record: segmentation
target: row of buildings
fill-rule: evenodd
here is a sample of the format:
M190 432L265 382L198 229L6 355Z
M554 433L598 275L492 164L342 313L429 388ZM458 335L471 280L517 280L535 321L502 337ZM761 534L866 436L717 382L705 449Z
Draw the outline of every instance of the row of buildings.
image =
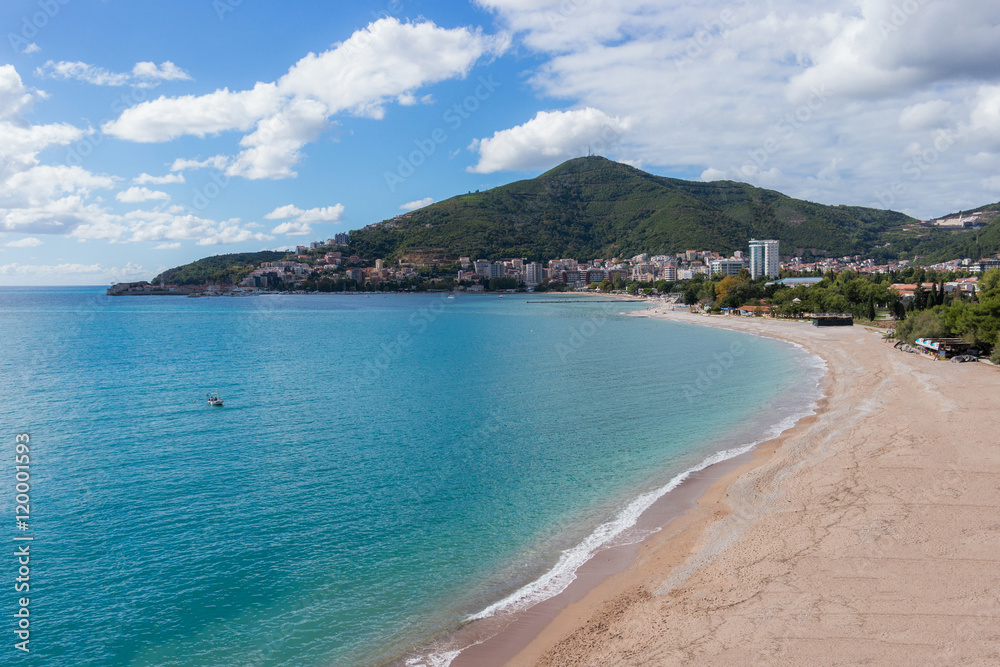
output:
M569 258L550 260L547 267L519 258L496 261L460 257L461 270L456 274L459 281L468 280L475 281L494 278L512 278L530 288L546 282L582 287L607 280L613 281L618 278L643 282L688 280L699 274L737 275L743 269L748 269L754 279L760 276L779 277L779 241L752 239L749 254L738 251L728 258L713 252L691 250L673 255L650 255L643 253L628 259L596 259L584 262Z

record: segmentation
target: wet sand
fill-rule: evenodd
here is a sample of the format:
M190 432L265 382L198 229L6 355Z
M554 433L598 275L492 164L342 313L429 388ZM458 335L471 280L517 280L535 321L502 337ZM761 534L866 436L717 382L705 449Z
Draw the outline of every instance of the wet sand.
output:
M1000 370L984 364L952 364L896 351L875 332L859 327L816 328L804 323L702 316L662 309L651 316L733 328L794 341L824 358L828 366L825 407L701 488L697 504L673 508L679 516L631 552L618 555L617 571L594 564L595 575L545 613L526 614L494 639L464 652L453 665L886 664L1000 664L1000 406Z

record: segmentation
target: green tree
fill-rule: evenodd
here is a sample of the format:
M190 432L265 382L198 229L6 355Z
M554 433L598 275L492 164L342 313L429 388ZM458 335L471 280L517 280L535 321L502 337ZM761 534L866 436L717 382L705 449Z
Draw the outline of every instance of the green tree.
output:
M984 292L993 290L1000 287L1000 269L994 268L986 271L978 280L978 287Z

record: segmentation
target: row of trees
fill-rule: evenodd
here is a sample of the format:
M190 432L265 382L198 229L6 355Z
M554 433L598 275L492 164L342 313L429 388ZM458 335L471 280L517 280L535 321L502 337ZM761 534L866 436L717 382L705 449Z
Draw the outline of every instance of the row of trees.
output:
M974 300L956 299L930 305L897 326L896 336L912 344L917 338L934 337L961 337L985 351L993 350L991 359L996 363L1000 363L1000 346L997 341L1000 330L1000 269L990 269L979 279L977 296Z

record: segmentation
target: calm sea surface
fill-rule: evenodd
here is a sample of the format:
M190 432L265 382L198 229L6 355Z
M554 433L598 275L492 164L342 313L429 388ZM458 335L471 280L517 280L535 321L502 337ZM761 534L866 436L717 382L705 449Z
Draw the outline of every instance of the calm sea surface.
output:
M0 505L7 522L0 566L3 665L356 665L387 659L440 635L548 573L602 524L628 528L622 512L631 502L720 450L752 442L814 400L818 371L809 356L785 343L724 331L623 315L638 306L624 303L528 303L525 295L298 296L284 295L236 298L106 297L96 288L0 289ZM17 565L13 537L30 535L30 649L26 656L14 650ZM15 529L14 436L25 431L31 435L29 530ZM206 391L221 391L226 407L212 409L203 398Z

